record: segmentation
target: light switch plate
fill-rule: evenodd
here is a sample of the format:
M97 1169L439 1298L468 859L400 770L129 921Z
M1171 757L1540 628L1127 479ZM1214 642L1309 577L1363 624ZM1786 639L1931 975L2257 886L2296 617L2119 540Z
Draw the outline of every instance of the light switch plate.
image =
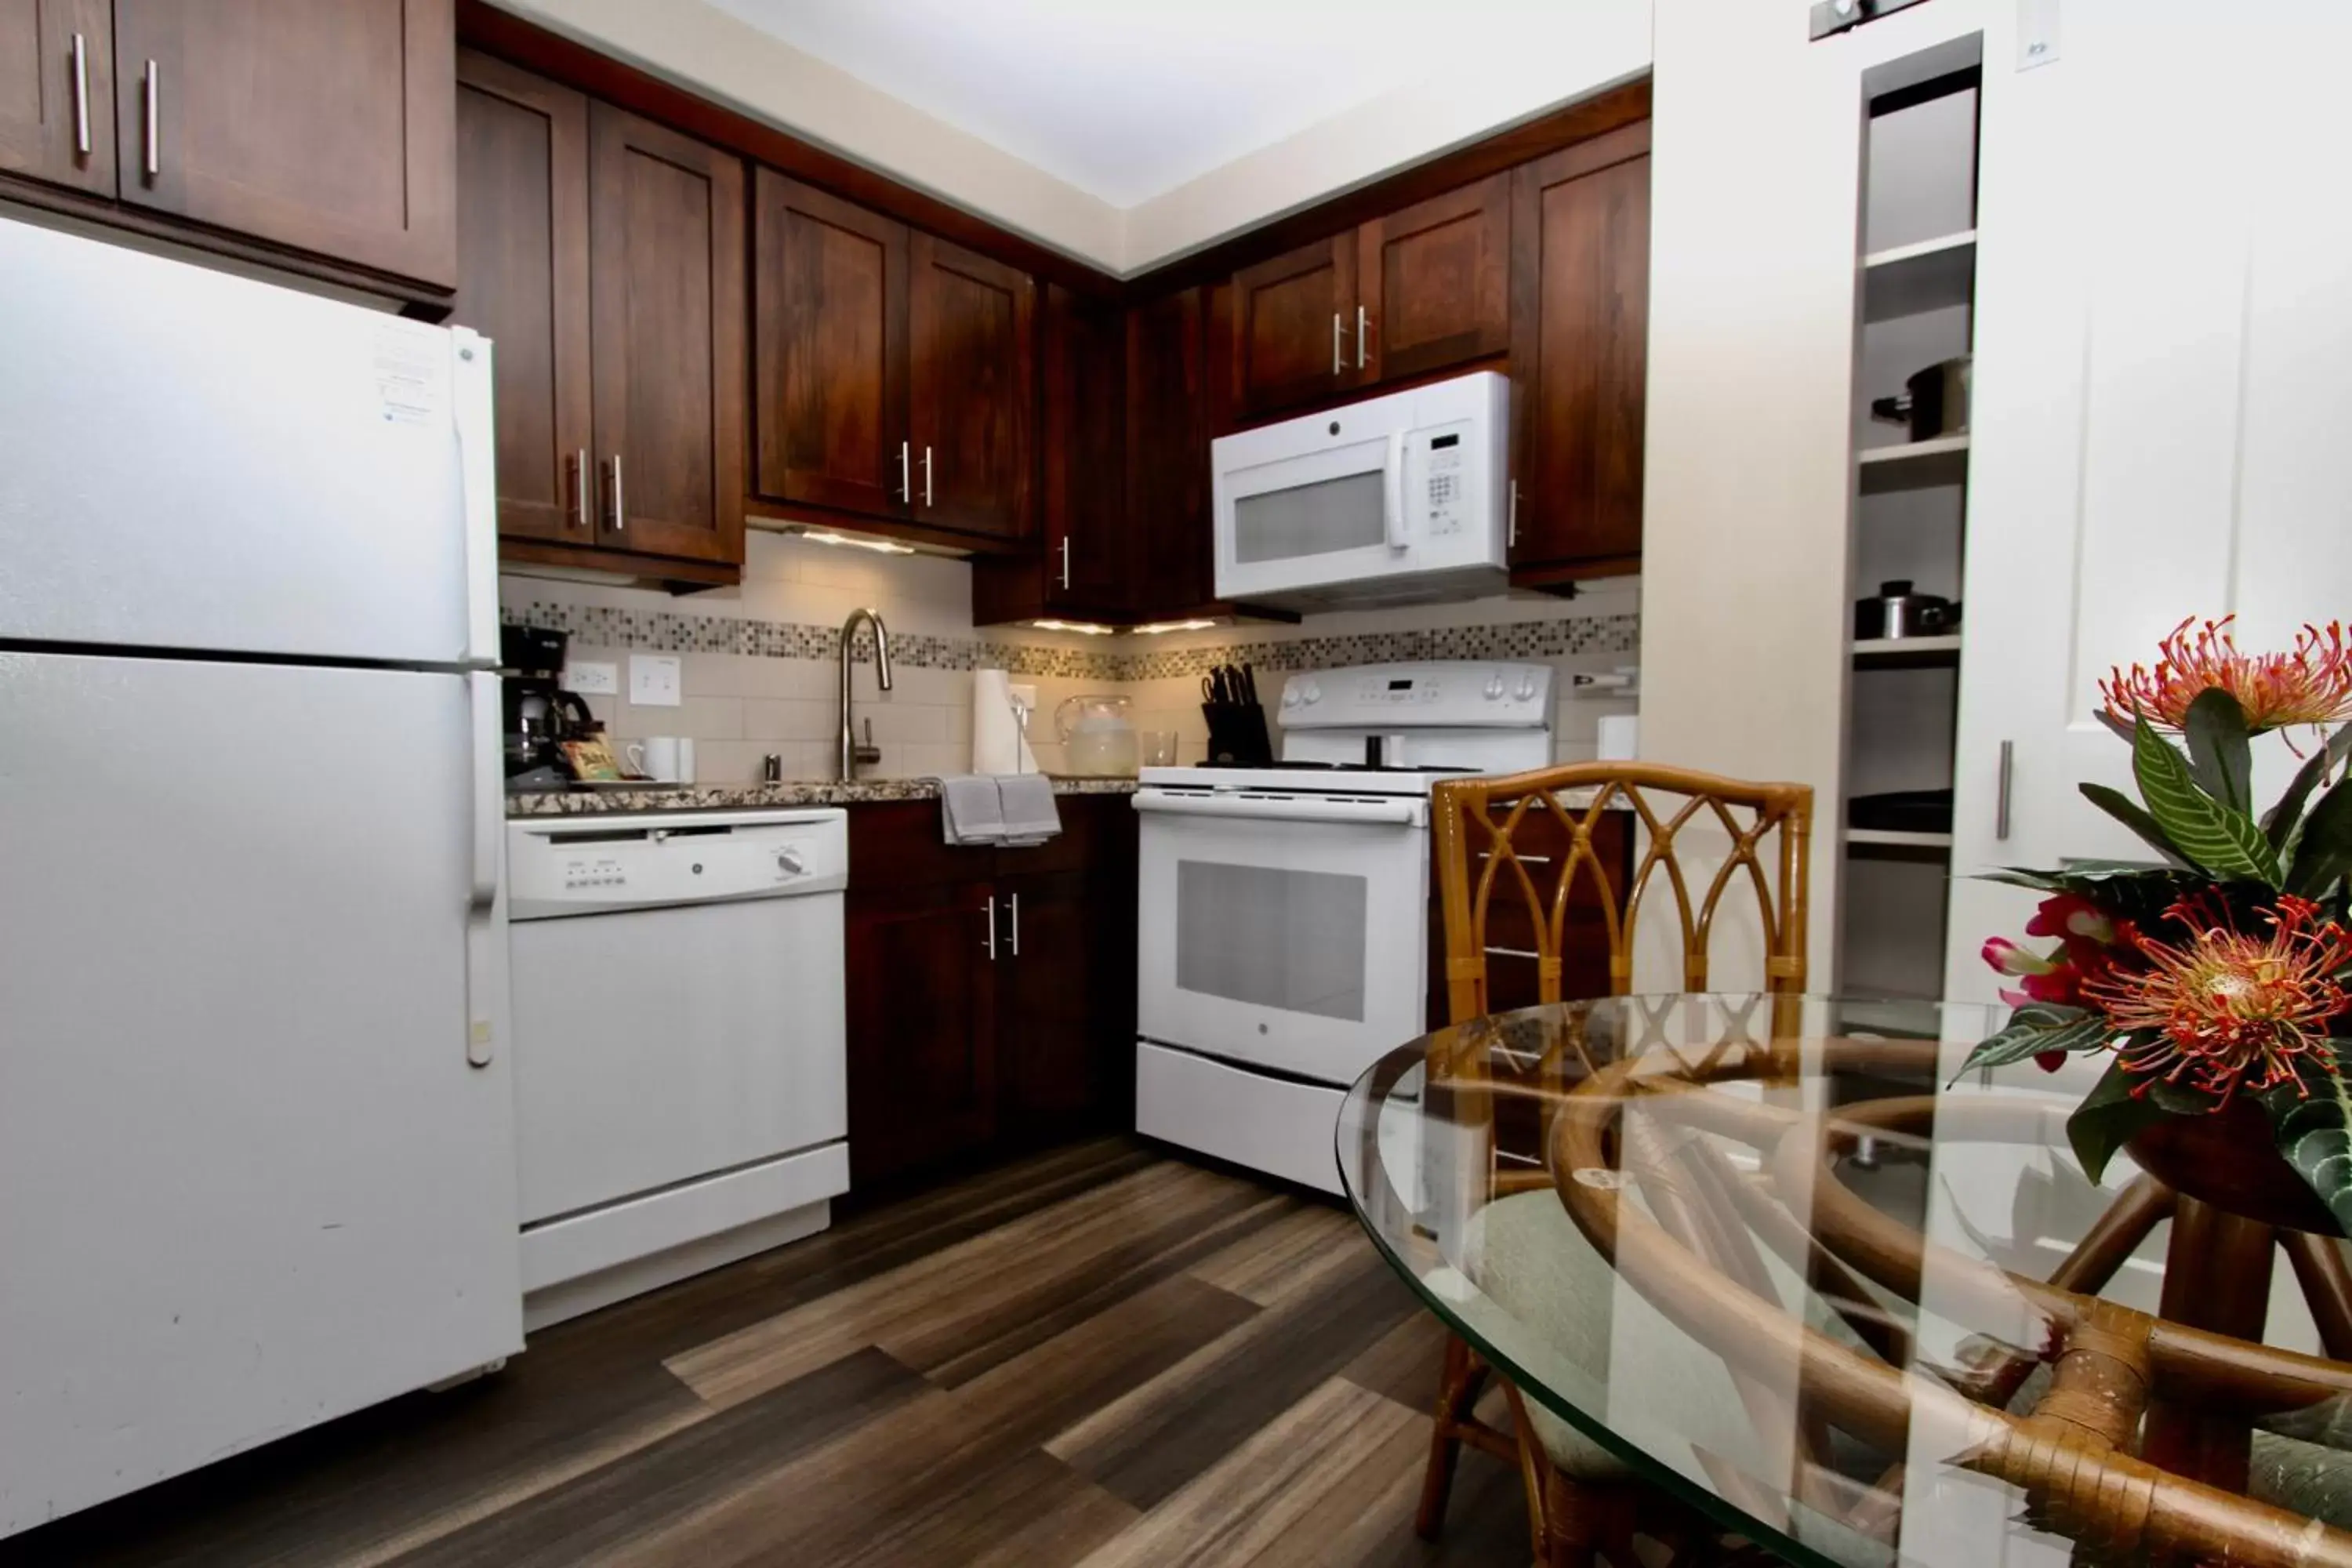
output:
M562 679L563 689L581 695L616 695L619 689L617 664L607 661L579 661L566 664Z
M629 659L630 681L629 700L637 706L679 706L681 701L680 660L677 656L632 655Z

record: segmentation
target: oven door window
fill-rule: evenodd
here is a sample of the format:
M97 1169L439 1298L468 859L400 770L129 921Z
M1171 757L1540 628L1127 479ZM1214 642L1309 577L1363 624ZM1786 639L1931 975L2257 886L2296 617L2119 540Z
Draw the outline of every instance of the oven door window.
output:
M1234 498L1233 540L1235 563L1244 566L1383 546L1386 541L1385 481L1382 471L1374 468Z
M1175 981L1180 989L1278 1010L1359 1023L1366 1018L1369 883L1363 876L1184 859L1177 865Z

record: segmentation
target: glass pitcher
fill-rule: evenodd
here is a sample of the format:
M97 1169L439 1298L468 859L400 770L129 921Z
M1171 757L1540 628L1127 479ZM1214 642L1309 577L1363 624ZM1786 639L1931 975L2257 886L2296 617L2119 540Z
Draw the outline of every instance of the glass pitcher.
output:
M1138 773L1138 739L1131 721L1131 702L1128 697L1113 695L1081 695L1066 700L1056 710L1055 725L1066 750L1065 769L1070 775L1131 778Z

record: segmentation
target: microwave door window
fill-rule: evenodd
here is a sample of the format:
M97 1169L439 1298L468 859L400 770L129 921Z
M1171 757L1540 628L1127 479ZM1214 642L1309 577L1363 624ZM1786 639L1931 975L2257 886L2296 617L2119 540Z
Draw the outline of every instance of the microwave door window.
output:
M1294 560L1349 551L1381 548L1387 542L1385 475L1378 468L1235 498L1233 530L1235 562L1243 565Z
M1266 1008L1359 1023L1366 1018L1369 883L1361 877L1184 859L1178 864L1175 974L1178 988Z

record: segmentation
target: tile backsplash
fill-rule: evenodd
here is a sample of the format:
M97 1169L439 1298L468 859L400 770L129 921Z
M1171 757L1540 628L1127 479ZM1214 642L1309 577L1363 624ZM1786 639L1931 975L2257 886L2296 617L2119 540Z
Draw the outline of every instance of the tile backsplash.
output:
M1311 617L1298 626L1243 625L1154 638L1101 638L970 625L968 565L947 558L866 555L768 532L752 533L742 586L685 598L625 585L508 575L501 584L505 619L568 632L573 658L618 664L622 694L585 699L619 742L664 733L695 738L698 780L721 784L758 778L764 754L781 754L786 777L831 777L837 742L839 626L856 607L873 605L891 627L895 689L877 690L867 633L859 632L853 679L860 740L870 720L883 777L963 772L970 763L971 669L1000 667L1039 690L1031 743L1049 772L1060 764L1052 712L1068 696L1110 689L1133 699L1138 729L1177 731L1183 760L1197 760L1207 739L1199 707L1199 677L1214 664L1247 662L1271 674L1396 659L1499 658L1551 661L1561 672L1555 750L1562 761L1591 757L1600 715L1633 710L1632 700L1571 697L1567 674L1630 666L1638 658L1637 590L1627 581L1572 601L1508 599ZM681 703L643 707L627 700L630 653L672 653L681 658Z

